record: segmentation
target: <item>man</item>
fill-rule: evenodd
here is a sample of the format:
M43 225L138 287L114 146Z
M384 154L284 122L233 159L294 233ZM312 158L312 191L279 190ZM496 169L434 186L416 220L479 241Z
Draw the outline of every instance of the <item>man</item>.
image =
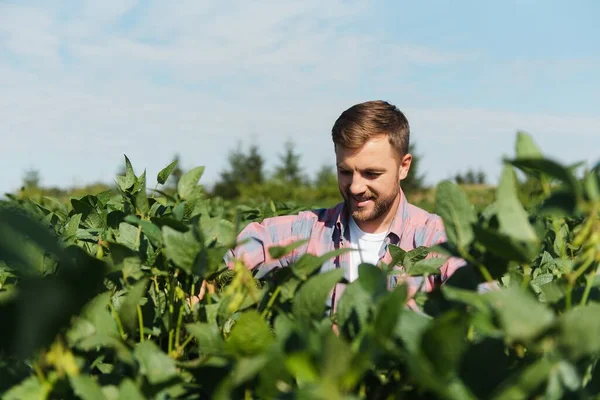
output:
M242 259L249 268L258 270L257 276L262 276L272 269L291 265L305 252L318 255L340 248L356 249L331 259L322 266L321 272L343 267L347 281L354 281L358 276L358 266L362 263L377 264L381 262L390 263L391 257L388 247L391 243L408 251L420 246L432 246L446 240L443 223L440 217L429 213L408 203L401 188L401 181L407 177L413 157L408 153L410 131L408 122L404 114L393 105L383 101L371 101L356 105L343 112L334 124L332 132L338 175L338 186L344 201L333 208L307 211L294 215L269 218L259 223L251 223L238 235L238 242L246 242L231 250L225 257L226 262L231 266L234 258ZM308 238L307 243L281 259L271 259L268 249L272 246L282 246ZM411 297L418 289L430 291L436 282L433 276L425 281L420 277L407 278ZM450 259L441 268L440 281L445 281L460 265L460 260ZM333 292L331 302L334 309L344 289L344 285L338 284ZM399 274L388 278L388 289L392 290L404 278L400 269Z

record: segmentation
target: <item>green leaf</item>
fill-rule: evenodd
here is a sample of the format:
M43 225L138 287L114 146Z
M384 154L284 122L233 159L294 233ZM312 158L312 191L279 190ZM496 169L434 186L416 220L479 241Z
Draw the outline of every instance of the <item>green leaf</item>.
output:
M187 324L186 328L191 335L196 339L200 353L204 355L217 355L223 352L224 342L220 332L218 326L214 324L197 322L192 324Z
M323 362L322 371L322 375L325 380L336 382L348 372L353 355L350 345L345 341L341 340L333 331L329 330L325 337Z
M384 342L391 337L398 323L398 319L406 302L408 295L408 290L407 285L403 284L396 287L393 291L383 298L377 307L377 311L374 323L376 336L380 341Z
M499 232L519 241L538 243L538 239L534 229L529 222L528 216L518 198L515 173L510 167L504 167L496 194L497 202L497 215L500 227Z
M177 192L180 198L186 200L191 199L194 195L196 191L197 185L204 171L204 167L196 167L186 172L181 178L178 183Z
M435 319L428 329L423 333L422 346L422 350L432 364L437 374L442 377L448 378L452 376L458 375L458 369L461 358L468 345L465 339L469 326L469 318L467 314L452 310Z
M230 222L219 217L209 218L204 217L200 219L200 228L204 237L206 246L215 241L219 244L225 246L231 246L235 241L236 237L233 224Z
M13 387L5 393L3 395L3 399L8 400L21 400L25 399L32 400L46 400L51 389L51 386L47 385L41 385L36 376L30 376L19 384Z
M289 254L294 250L302 246L308 242L308 238L303 240L299 240L292 243L286 246L271 246L268 250L271 257L275 259L278 259L285 256Z
M124 378L121 382L119 386L119 399L136 400L145 400L145 398L132 380L128 378Z
M476 219L475 212L464 191L455 184L449 181L445 181L437 185L436 192L436 212L443 220L449 244L455 245L458 249L466 249L470 244L474 237L471 225Z
M76 236L81 220L82 214L74 214L65 225L63 233L63 237L67 238L74 237Z
M75 395L84 400L105 400L105 397L99 384L89 375L80 375L76 376L71 376L69 380L74 391Z
M93 325L95 333L118 337L119 334L116 323L108 308L110 303L111 293L109 292L103 292L95 297L86 304L82 311L81 316L87 321L88 321Z
M191 231L183 233L171 228L168 226L163 226L162 229L166 257L179 267L189 274L191 274L197 256L203 247L197 240Z
M332 251L320 256L315 256L311 254L307 253L304 254L291 266L293 274L300 279L305 280L314 273L327 261L349 251L355 251L352 249L344 248Z
M532 395L548 377L551 371L555 366L548 357L538 359L531 364L515 372L511 378L502 384L499 392L489 398L496 400L523 400L531 398Z
M479 225L473 227L476 239L479 243L483 244L486 250L506 260L512 260L525 263L530 262L537 256L537 247L530 245L527 243L519 242L507 235Z
M128 291L122 304L118 310L119 316L125 330L132 335L138 332L139 326L137 308L143 298L146 294L149 280L146 278L135 283L132 288ZM140 336L144 332L139 332Z
M521 131L517 133L516 150L517 158L528 158L532 159L537 158L542 158L542 153L540 149L534 141L532 137L527 133Z
M51 343L58 333L69 326L72 318L81 312L82 308L101 287L105 271L103 263L87 254L84 250L74 246L66 248L56 274L45 277L24 278L20 279L17 293L7 301L0 303L0 318L3 327L0 331L0 349L15 353L14 356L26 358L34 351ZM33 297L37 300L32 302Z
M152 222L145 220L143 220L134 215L128 215L125 219L125 221L142 227L142 231L148 238L153 245L158 248L162 247L163 243L162 233L160 228Z
M343 277L344 273L343 269L338 269L326 272L313 277L301 286L297 293L292 306L293 313L301 319L307 320L314 319L320 320L323 316L326 306L325 302L334 285Z
M548 283L541 286L540 285L540 289L544 296L546 302L551 303L556 303L564 297L564 292L560 285L555 282Z
M140 214L145 215L147 214L150 208L149 203L146 192L146 188L144 187L143 187L136 193L135 198L135 205Z
M341 298L338 303L336 311L338 324L341 332L350 338L356 337L366 326L369 313L374 306L371 296L365 289L358 280L347 285Z
M391 266L401 265L407 253L407 252L399 247L400 246L390 244L388 247L388 251L389 251L392 258L390 265Z
M552 160L543 158L527 158L519 159L521 158L513 160L507 160L508 163L526 172L533 170L541 173L562 182L577 198L581 197L582 186L581 186L571 171L566 167Z
M139 247L138 236L138 228L126 222L119 223L119 235L117 238L117 243L124 245L130 249L135 250Z
M559 330L558 341L559 347L566 356L575 361L585 356L591 356L600 353L600 304L595 303L591 303L585 306L579 306L572 309L561 315L559 319Z
M164 383L177 376L177 369L174 360L172 359L159 348L154 342L149 341L145 341L137 344L134 350L134 355L140 366L140 373L146 376L150 384L155 385Z
M411 266L406 270L407 274L411 276L432 275L440 273L439 268L446 262L446 258L435 257L427 259L424 259L417 262Z
M532 340L551 326L554 320L554 313L547 307L543 304L539 302L530 294L515 286L511 286L503 290L489 292L481 296L489 301L491 305L498 315L500 324L509 340L513 340L526 342Z
M157 176L157 182L162 185L166 183L167 180L176 167L178 163L178 160L175 160L167 166L160 171Z
M133 168L130 161L126 155L124 155L125 159L126 167L126 172L125 176L118 176L116 177L118 187L124 192L126 192L133 187L133 186L137 181Z
M273 336L268 326L257 311L251 310L241 314L232 329L227 345L228 349L239 356L245 357L259 354L265 351L274 340Z

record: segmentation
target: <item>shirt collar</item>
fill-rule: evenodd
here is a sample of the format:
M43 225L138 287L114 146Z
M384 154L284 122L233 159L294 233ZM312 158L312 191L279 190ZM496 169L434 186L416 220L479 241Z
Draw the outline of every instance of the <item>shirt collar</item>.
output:
M400 187L400 200L397 211L392 220L387 236L396 235L395 242L399 242L402 236L403 230L409 218L408 213L407 201L402 189ZM350 231L348 222L349 214L344 201L343 203L338 204L336 212L337 217L336 222L336 226L344 239L349 240L349 231Z

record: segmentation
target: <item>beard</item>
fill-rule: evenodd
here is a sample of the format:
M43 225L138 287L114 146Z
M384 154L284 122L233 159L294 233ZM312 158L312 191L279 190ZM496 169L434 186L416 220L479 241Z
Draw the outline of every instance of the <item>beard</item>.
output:
M374 193L366 192L361 198L361 200L370 200L373 202L372 207L367 208L354 208L352 203L354 198L350 193L346 192L344 197L347 209L349 210L351 215L356 222L367 222L377 220L386 214L392 207L398 193L399 192L394 192L386 197L381 197Z

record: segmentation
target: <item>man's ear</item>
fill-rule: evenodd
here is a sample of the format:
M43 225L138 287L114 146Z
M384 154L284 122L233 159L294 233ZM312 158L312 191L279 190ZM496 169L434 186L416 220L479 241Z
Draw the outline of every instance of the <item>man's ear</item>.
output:
M407 176L410 169L411 164L412 160L412 155L409 153L402 157L401 162L399 168L399 178L400 180L404 180Z

